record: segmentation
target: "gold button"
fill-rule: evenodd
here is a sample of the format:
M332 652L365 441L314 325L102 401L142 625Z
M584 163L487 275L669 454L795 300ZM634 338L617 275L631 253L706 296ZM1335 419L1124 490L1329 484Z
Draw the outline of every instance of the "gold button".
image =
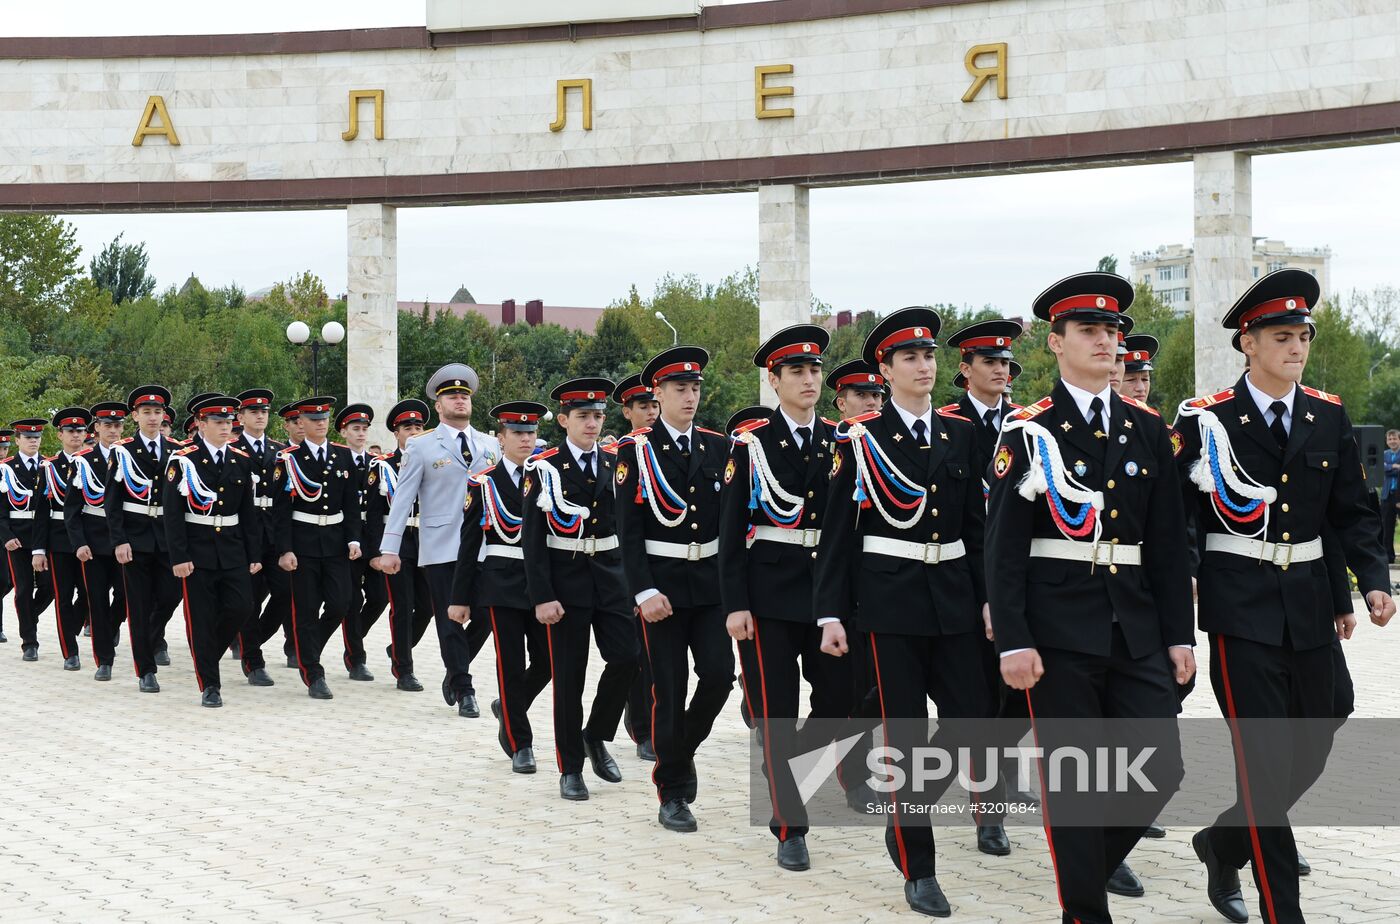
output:
M1118 570L1116 564L1110 564L1108 569L1111 574L1116 574Z
M938 489L937 483L930 485L930 493L936 493Z
M1281 510L1286 513L1290 511L1289 503L1285 502L1281 506Z
M813 521L817 518L815 513L811 513L810 515L809 513L809 521Z
M700 524L696 523L692 523L691 526L692 530L698 530Z
M690 486L689 490L692 494L696 492L696 487L694 486Z
M1114 537L1110 539L1111 543L1115 545L1119 543L1119 541L1120 541L1118 537Z
M1110 510L1110 518L1114 519L1118 518L1120 512L1116 509Z
M693 511L697 511L697 508L698 509L696 505L692 504L691 506L690 504L690 510Z
M817 558L817 554L814 550L812 553L811 551L811 556L812 560Z
M1329 465L1329 462L1325 459L1322 463L1322 467L1326 469Z
M931 513L932 517L937 517L939 514L939 510L936 508L932 508Z
M591 523L596 525L598 521L596 517L591 520Z
M223 501L221 500L220 499L217 503L217 505L221 506L223 505Z
M1140 469L1143 476L1147 476L1149 474L1147 469L1148 468L1144 467Z
M221 494L224 490L224 486L223 488L222 486L218 488L218 490Z
M1290 533L1286 531L1282 533L1281 538L1286 541L1290 540Z
M931 540L933 541L937 541L939 537L939 533L935 532L931 534Z
M814 497L814 491L809 491L807 492L807 496L809 499Z
M1281 482L1286 484L1288 482L1289 478L1288 474L1284 473L1281 477Z
M592 505L595 509L598 505L598 501L595 500Z
M1112 478L1107 481L1106 487L1109 489L1115 488L1115 482Z
M323 505L323 510L329 510L328 505Z
M216 533L221 532L221 527L215 527L215 531Z

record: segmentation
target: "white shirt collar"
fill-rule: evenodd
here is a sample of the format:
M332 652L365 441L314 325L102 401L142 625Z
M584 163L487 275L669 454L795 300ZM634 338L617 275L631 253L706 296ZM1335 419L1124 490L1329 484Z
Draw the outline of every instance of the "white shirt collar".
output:
M1112 388L1110 384L1098 393L1091 393L1062 379L1062 383L1067 391L1076 403L1081 419L1087 421L1092 400L1096 397L1101 399L1103 406L1103 415L1106 422L1111 416L1111 406Z
M1000 400L995 406L984 405L970 390L966 394L970 402L977 413L977 419L975 422L980 423L984 421L987 411L995 411L999 418L1002 413L1002 404Z
M594 452L595 465L599 448L596 442L591 450L583 450L571 441L571 439L566 438L565 442L573 456L576 463L582 466L582 457L585 452Z
M1283 416L1284 425L1286 429L1290 423L1298 387L1295 383L1287 395L1280 398L1276 398L1265 393L1256 387L1247 373L1244 377L1247 388L1256 406L1263 412L1268 413L1271 405L1274 401L1282 401L1287 408Z
M458 429L444 423L440 422L438 427L446 431L451 441L456 442L460 434L467 432L470 428L462 429ZM468 434L468 442L471 443L471 438Z
M227 451L232 442L226 443L221 447L217 448L206 439L200 438L210 456L213 457L216 452L221 451Z
M685 431L679 431L675 429L662 417L658 417L658 422L662 424L668 433L673 441L678 440L680 436L685 435L693 445L693 424Z
M32 462L36 464L42 458L41 454L27 455L21 452L17 452L17 458L27 467Z
M301 445L307 447L313 455L326 449L329 445L329 441L319 444L314 443L311 439L304 439Z
M501 460L502 463L505 467L506 473L510 476L512 480L515 480L517 471L522 467L513 462L508 458L503 456Z
M818 417L814 408L811 413L812 413L811 419L805 424L800 424L795 420L780 406L779 411L787 426L790 432L795 436L799 427L804 426L808 427L812 434L812 438L815 438L816 428Z
M932 427L931 423L933 410L931 404L929 409L921 415L917 416L903 408L898 403L891 400L891 404L898 413L909 432L913 434L915 421L920 420L924 421L926 434L932 435Z

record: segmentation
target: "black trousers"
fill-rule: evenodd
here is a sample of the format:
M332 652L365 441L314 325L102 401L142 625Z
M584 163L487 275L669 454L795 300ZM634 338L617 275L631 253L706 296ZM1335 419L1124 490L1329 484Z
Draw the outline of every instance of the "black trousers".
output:
M1381 499L1382 537L1382 542L1387 552L1388 560L1392 564L1396 562L1395 543L1395 536L1397 521L1400 516L1400 494Z
M1256 818L1269 805L1290 807L1320 775L1325 765L1330 739L1304 733L1302 725L1320 729L1331 723L1302 723L1296 727L1269 722L1266 733L1255 725L1234 725L1238 797L1209 830L1211 844L1221 861L1239 869L1249 862L1259 891L1263 921L1270 923L1304 921L1299 905L1299 887L1294 836L1287 823L1257 823ZM1335 717L1334 649L1332 645L1295 652L1285 638L1283 646L1274 646L1222 635L1211 635L1211 682L1219 706L1227 719L1331 719ZM1264 821L1274 821L1277 811Z
M472 619L485 619L494 642L497 670L497 695L500 701L507 744L512 753L533 745L533 735L527 712L550 679L550 655L546 627L538 622L532 610L500 607L472 607Z
M78 606L78 594L81 582L80 563L74 554L65 552L49 552L47 556L49 573L48 578L52 585L56 626L62 657L66 659L79 654L78 636L88 616L86 609Z
M157 597L149 623L153 633L153 651L168 651L168 642L166 636L169 624L181 606L181 595L179 591L179 580L173 578L173 571L171 576L175 589L171 597Z
M133 551L132 561L120 567L127 614L128 634L137 677L157 672L154 656L159 635L155 625L156 613L173 611L180 601L182 592L180 582L174 578L170 565L163 554Z
M300 675L307 686L324 677L325 673L320 658L327 641L345 619L350 603L351 560L344 556L320 558L298 556L298 568L291 573L293 638Z
M3 627L4 599L10 592L13 589L11 580L10 569L7 562L6 566L0 569L0 632L3 632Z
M652 678L649 660L643 655L639 660L639 671L630 688L625 710L628 731L633 740L639 744L650 741L652 714ZM644 654L645 650L643 622L639 616L631 620L638 648Z
M693 760L699 746L708 736L734 685L734 655L719 605L700 607L674 607L672 615L658 622L643 624L645 647L652 671L654 704L651 741L657 756L652 776L662 802L681 797L693 802L697 786ZM694 661L697 683L690 704L686 705L691 657Z
M383 584L390 629L390 644L387 649L394 678L400 678L414 673L413 650L433 621L431 599L424 570L411 559L404 559L399 571L391 576L374 572L379 582Z
M548 654L554 689L554 724L557 760L561 774L581 772L584 759L583 734L596 741L611 741L615 737L632 683L638 673L638 655L635 632L628 615L569 606L560 622L547 627ZM586 726L584 720L582 703L589 652L590 628L605 663Z
M604 662L604 668L600 675L587 722L583 728L591 740L611 742L615 738L632 688L639 675L641 656L635 623L638 619L630 614L594 610L590 620L595 645Z
M852 659L827 655L820 650L822 630L813 622L754 617L754 639L737 642L744 695L764 747L763 768L773 808L770 830L781 841L808 833L807 816L788 762L795 755L828 742L797 733L797 721L800 716L800 680L805 676L810 686L810 716L830 730L835 723L828 720L848 719L854 714ZM862 780L865 751L855 747L837 767L837 776L844 789Z
M369 567L367 556L352 562L352 596L350 613L342 627L342 633L345 649L343 659L347 670L367 662L364 641L369 631L386 609L388 602L388 590L382 574Z
M896 748L903 757L898 763L907 780L914 780L912 749L929 744L957 753L956 730L950 725L941 725L930 741L924 733L913 737L913 723L904 720L891 727L890 720L928 719L928 698L934 699L940 720L985 719L991 709L980 649L980 634L972 632L941 636L917 636L870 632L868 639L886 745ZM936 875L933 831L927 819L907 818L897 809L900 801L910 802L914 793L889 793L891 806L886 833L886 845L891 859L907 881ZM953 779L952 775L917 794L921 801L936 803Z
M81 579L86 592L87 614L91 629L91 643L94 660L99 665L113 666L121 621L125 614L124 590L122 586L120 567L113 556L95 555L91 560L79 563Z
M18 621L22 647L37 646L38 615L53 601L53 585L46 575L36 575L32 566L32 555L29 549L22 548L15 551L7 551L8 569L14 593L14 600Z
M1139 659L1132 658L1120 629L1115 624L1110 655L1100 656L1047 648L1039 649L1046 673L1025 695L1036 746L1048 754L1064 744L1083 745L1083 728L1073 728L1073 741L1064 741L1057 720L1138 719L1174 719L1180 711L1179 691L1169 657L1163 649ZM1105 882L1140 839L1147 824L1097 826L1054 822L1057 808L1066 814L1092 811L1097 818L1113 819L1115 794L1044 791L1047 769L1042 761L1040 768L1046 834L1065 923L1099 924L1111 921ZM1149 796L1135 795L1133 817L1155 818L1179 787L1183 772L1178 736L1163 737L1161 724L1152 724L1156 753L1143 764L1143 771L1159 791Z
M196 569L183 582L185 620L198 686L201 692L210 687L221 687L220 661L234 639L246 624L253 597L251 576L245 566L240 568L220 569Z
M265 669L266 665L262 648L282 626L289 623L291 610L291 575L277 566L278 556L275 551L266 553L262 561L263 568L255 575L251 575L248 617L238 633L242 671L246 675L257 669Z
M428 592L446 674L446 684L456 695L459 701L462 697L475 694L470 669L471 661L484 644L489 634L489 620L469 619L466 627L455 623L447 616L455 561L419 567L425 574Z

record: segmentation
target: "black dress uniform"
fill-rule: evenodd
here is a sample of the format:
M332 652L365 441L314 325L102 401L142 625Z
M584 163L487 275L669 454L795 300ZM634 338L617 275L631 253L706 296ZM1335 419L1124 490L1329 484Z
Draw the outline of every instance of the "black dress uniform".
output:
M3 621L4 599L12 589L9 567L0 568L0 643L8 642L8 639L3 629L4 619ZM12 450L14 433L13 428L0 428L0 464L9 456Z
M182 582L186 624L202 706L221 707L220 659L248 620L253 598L250 564L262 562L262 529L255 500L257 471L246 451L229 443L216 447L199 437L191 445L175 452L167 465L164 523L172 566L190 563L194 569ZM232 420L237 413L238 399L214 395L195 404L192 411L202 420Z
M37 660L37 617L53 601L53 583L33 570L33 555L46 551L49 504L43 489L43 457L37 453L28 457L18 452L3 462L4 517L0 524L0 544L6 545L7 569L14 592L23 659L29 661ZM12 424L18 435L41 435L48 422L41 418L28 418Z
M849 621L858 607L860 629L867 631L883 720L927 718L929 697L934 698L940 720L983 718L991 714L991 698L983 676L981 611L986 599L982 553L985 507L975 461L973 425L966 419L931 408L908 426L892 401L883 410L845 420L837 432L838 452L833 468L818 557L815 612L820 622ZM937 884L933 832L927 820L906 819L896 808L907 795L892 794L886 839L889 855L906 880L906 899L925 913L947 913L947 904ZM934 309L918 307L892 312L865 340L865 360L873 366L905 349L934 349L940 320ZM893 467L875 481L862 474L873 461L871 440ZM892 741L903 753L906 772L914 742L904 737L904 723L892 730ZM924 790L923 798L936 802L949 781ZM943 725L933 741L947 743L950 728Z
M434 619L426 576L417 566L418 552L418 511L416 507L405 528L399 553L405 564L397 573L388 575L373 571L367 572L366 580L384 584L383 595L388 607L390 643L386 650L398 689L415 692L424 689L414 674L413 650ZM372 555L379 548L402 461L402 450L396 450L375 460L367 481L368 499L364 546ZM419 399L405 399L391 408L386 422L393 432L409 424L424 426L429 412L427 404Z
M1212 688L1227 719L1331 719L1336 713L1333 653L1337 602L1322 547L1324 535L1342 551L1364 594L1387 591L1389 578L1375 511L1370 507L1352 425L1338 397L1300 385L1281 400L1252 392L1249 372L1230 390L1183 403L1176 425L1179 464L1198 539L1199 626L1210 634ZM1327 741L1304 734L1301 724L1288 735L1275 723L1269 736L1238 728L1236 746L1239 800L1192 841L1209 874L1209 898L1224 915L1241 921L1245 911L1235 870L1251 864L1265 921L1300 921L1297 854L1286 811L1304 793L1298 785L1315 779L1326 759ZM1248 333L1278 325L1311 325L1310 313L1320 294L1317 280L1304 270L1279 270L1256 281L1225 317L1225 327Z
M292 620L291 593L291 575L287 574L287 605L283 614L283 649L286 668L297 669L298 665L295 650L294 630ZM301 411L299 402L290 402L280 407L277 413L284 422L284 428L290 436L292 430L288 423L299 420ZM281 449L295 448L297 440L289 438ZM276 555L276 543L274 538L272 554Z
M734 682L734 658L721 610L717 554L721 484L727 456L727 439L715 431L692 425L687 433L673 433L662 416L652 428L641 428L618 442L615 475L619 531L629 589L640 603L656 591L667 596L673 612L669 617L642 625L645 650L653 676L653 714L652 743L656 756L653 777L661 804L659 819L672 830L695 830L696 824L688 806L698 792L694 756L723 707ZM709 355L699 347L677 347L655 356L643 371L643 380L655 387L666 380L699 381ZM689 675L687 651L693 659L698 683L688 708L685 701Z
M67 498L73 491L77 457L61 451L43 463L42 481L44 493L48 501L46 546L48 554L48 576L53 586L56 628L65 670L80 670L78 636L88 617L86 602L78 599L81 582L80 564L75 554L76 548L66 527L64 516ZM91 414L85 407L70 407L58 411L51 421L60 430L81 430L85 432L90 428Z
M374 579L381 576L368 567L370 556L365 555L351 563L351 602L349 615L342 626L342 636L345 648L343 658L350 679L360 681L373 681L373 677L366 667L365 637L384 610L388 601L384 583ZM374 457L366 451L356 454L351 452L354 470L359 483L358 515L363 523L367 518L369 491L368 478ZM373 409L367 404L358 403L348 405L336 414L335 429L343 432L343 427L357 423L371 424L374 418Z
M238 634L239 655L243 672L253 686L273 685L274 681L268 676L262 648L291 617L291 576L278 566L273 512L274 500L274 473L278 454L287 447L285 443L272 439L264 432L261 437L252 438L246 432L238 435L233 444L247 454L254 473L257 477L254 487L255 513L247 527L256 532L261 553L262 568L251 577L252 595L248 619ZM269 408L273 395L268 389L249 389L236 396L240 409Z
M765 749L763 764L773 808L770 829L779 842L778 863L786 869L808 869L806 815L787 761L796 751L773 753L781 746L797 750L796 723L800 715L800 681L805 675L811 686L811 717L820 720L847 719L853 714L851 660L821 652L821 631L816 625L813 604L815 561L832 462L834 422L819 417L813 407L809 424L792 427L783 410L765 410L763 417L731 429L732 449L725 471L720 530L721 595L725 614L750 611L754 638L737 641L745 700ZM831 335L818 325L799 324L777 332L758 348L753 363L778 375L784 365L820 365ZM851 751L858 763L847 761L837 772L843 784L853 786L864 777L862 752Z
M1005 424L991 469L986 551L988 592L996 646L1003 657L1033 647L1043 660L1044 676L1024 695L1039 745L1048 753L1061 743L1056 719L1174 719L1179 710L1178 689L1168 647L1193 645L1190 569L1185 523L1166 425L1151 408L1114 394L1105 377L1103 393L1092 396L1087 415L1062 380L1049 396L1015 413ZM1110 920L1105 884L1180 783L1182 766L1174 724L1148 722L1156 751L1144 766L1158 793L1132 802L1134 814L1115 827L1055 824L1055 811L1091 811L1113 818L1113 796L1056 792L1046 801L1047 835L1064 921L1103 922ZM1116 324L1134 294L1129 282L1109 273L1084 273L1064 279L1037 297L1034 313L1043 320ZM1057 452L1063 465L1046 477Z
M624 715L624 727L636 743L639 758L652 761L654 757L650 742L652 703L652 682L649 660L645 657L640 657L638 674L632 685ZM649 385L644 384L640 373L634 373L621 380L614 389L613 399L624 407L635 401L650 402L655 401L655 396ZM636 619L634 625L639 650L644 651L642 620Z
M528 716L530 706L549 680L550 655L544 626L536 620L527 589L523 542L525 469L504 458L498 464L469 477L457 561L454 569L449 605L470 607L470 619L485 621L496 646L498 701L492 705L499 724L498 740L517 773L534 773L533 735ZM547 408L536 402L522 401L499 404L489 413L505 429L534 432Z
M608 782L621 782L621 774L605 746L615 737L632 683L638 674L639 651L633 619L634 601L628 590L616 530L613 456L596 444L582 453L567 439L527 460L524 499L525 570L531 606L557 602L564 607L563 619L546 627L554 689L555 741L564 799L586 799L589 795L580 773L586 755L596 775ZM560 384L550 394L567 411L603 411L615 383L601 378L579 378ZM604 664L586 724L582 704L588 661L590 628Z
M108 481L104 505L114 548L131 545L132 561L121 566L129 635L136 672L143 692L158 692L156 650L163 641L163 615L173 612L181 598L180 583L174 578L168 555L166 533L161 522L165 464L178 445L164 435L150 438L141 432L120 442L116 448L115 469ZM126 402L133 412L145 404L169 409L170 394L165 388L153 385L140 387L130 393Z
M85 593L93 654L97 667L96 680L110 680L122 617L126 614L119 567L114 556L114 548L107 522L104 502L116 461L116 445L104 449L99 445L84 450L78 454L65 502L63 518L72 546L79 551L86 546L92 558L79 564L81 578ZM128 409L124 403L112 401L95 404L90 410L95 420L125 421Z
M350 546L359 544L364 523L359 514L360 486L348 448L328 442L314 447L307 441L281 452L274 470L274 524L279 558L289 552L296 554L297 566L292 573L292 615L295 650L301 676L312 698L332 699L320 658L327 641L346 618L351 600L351 573ZM329 418L333 399L319 396L300 402L301 414L305 419Z

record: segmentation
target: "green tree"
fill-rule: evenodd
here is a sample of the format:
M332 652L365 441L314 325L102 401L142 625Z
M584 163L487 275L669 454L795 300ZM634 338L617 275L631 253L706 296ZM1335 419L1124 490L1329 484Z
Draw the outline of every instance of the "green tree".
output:
M69 295L80 272L78 262L81 251L71 225L53 216L36 214L0 214L0 318L24 330L32 344L39 344L60 318L69 302Z
M1105 255L1099 259L1096 268L1097 272L1112 273L1117 273L1118 261L1117 257L1113 255Z
M112 302L118 304L151 295L156 288L156 280L147 274L148 260L144 242L134 245L121 243L124 235L120 234L90 261L90 275L93 282L110 294Z
M1368 374L1371 361L1371 352L1364 338L1356 330L1348 314L1330 300L1324 300L1312 314L1316 329L1303 379L1304 383L1337 395L1342 398L1350 416L1357 420L1367 419L1370 385Z

